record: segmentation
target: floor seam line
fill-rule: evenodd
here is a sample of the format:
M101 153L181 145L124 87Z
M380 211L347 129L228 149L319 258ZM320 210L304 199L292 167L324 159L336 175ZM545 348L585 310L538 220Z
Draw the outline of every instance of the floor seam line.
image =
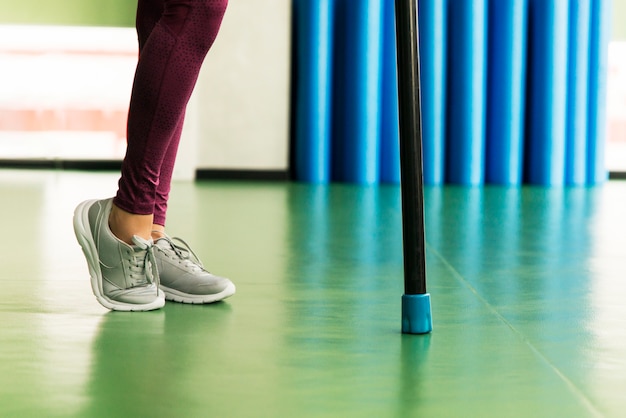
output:
M543 362L549 366L574 394L580 398L593 415L600 417L605 416L587 396L555 365L536 347L530 342L528 338L511 323L491 304L483 297L479 293L440 253L427 243L425 248L434 254L452 273L456 280L460 282L472 293L480 300L480 302L506 326L518 336Z

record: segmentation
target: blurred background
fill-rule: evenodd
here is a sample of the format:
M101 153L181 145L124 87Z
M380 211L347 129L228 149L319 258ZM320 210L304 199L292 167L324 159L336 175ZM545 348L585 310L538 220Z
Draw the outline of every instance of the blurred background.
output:
M46 3L31 1L16 3L2 0L0 23L0 158L6 164L64 164L83 161L86 167L113 168L124 156L126 115L137 56L137 43L134 27L136 2L121 0L105 0L97 3L74 0ZM218 40L210 53L190 105L175 175L179 178L194 178L198 169L274 171L287 172L290 32L290 0L265 1L233 1L230 5Z
M116 168L124 154L126 113L136 59L136 37L133 26L136 3L123 0L103 0L96 3L77 0L61 0L51 3L28 0L18 2L0 1L3 12L0 21L0 166L32 165L68 166L79 163L88 168ZM292 0L237 0L230 3L220 35L204 66L196 91L191 101L175 174L178 179L191 179L204 176L227 176L249 172L266 178L295 178L315 181L342 180L370 183L380 181L398 183L397 168L392 167L390 175L380 174L355 179L336 177L313 178L298 174L298 164L302 165L293 149L298 145L296 107L302 105L302 96L295 98L298 47L303 45L295 26L306 1ZM626 0L613 0L612 4L606 97L607 109L598 122L606 126L606 168L613 173L626 172L626 24ZM341 171L336 162L323 164L332 166L327 170ZM384 102L378 112L384 113Z

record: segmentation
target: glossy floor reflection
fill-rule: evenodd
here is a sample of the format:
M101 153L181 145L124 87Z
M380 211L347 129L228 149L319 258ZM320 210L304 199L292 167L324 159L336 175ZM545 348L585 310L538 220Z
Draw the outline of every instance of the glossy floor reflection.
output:
M147 313L108 313L92 296L85 262L71 230L72 208L82 199L109 196L115 191L117 174L33 171L0 171L0 191L3 196L0 289L0 416L105 417L118 416L183 417L560 417L623 416L626 400L626 183L613 182L596 189L435 188L426 190L428 280L433 302L434 332L427 336L400 335L400 298L403 293L399 188L395 187L319 186L279 183L178 183L173 187L168 230L185 238L213 271L233 278L239 293L227 302L204 307L168 303L162 311Z

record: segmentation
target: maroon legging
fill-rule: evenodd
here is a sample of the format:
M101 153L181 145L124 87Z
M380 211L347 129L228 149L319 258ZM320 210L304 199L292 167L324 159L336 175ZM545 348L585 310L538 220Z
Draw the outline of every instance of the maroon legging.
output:
M138 0L136 24L139 42L139 58L131 95L127 129L128 145L122 168L118 191L113 203L129 213L144 215L154 214L154 224L165 225L166 213L172 173L180 139L186 107L197 80L202 63L217 35L227 4L229 0Z

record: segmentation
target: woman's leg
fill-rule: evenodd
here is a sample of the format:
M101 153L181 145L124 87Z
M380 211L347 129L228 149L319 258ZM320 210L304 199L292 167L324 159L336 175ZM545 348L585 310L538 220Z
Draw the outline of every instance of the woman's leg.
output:
M141 49L131 97L128 125L128 148L122 167L122 173L110 220L111 228L116 236L127 242L134 234L149 238L155 216L157 192L161 186L161 196L167 196L181 128L187 103L195 85L202 63L216 36L227 4L227 0L162 0L163 10L160 18L150 31L150 19L138 16L138 27ZM153 12L158 4L157 0L142 0L137 11ZM157 221L164 223L164 213L159 213ZM144 42L141 34L148 34ZM163 210L163 201L158 205Z
M164 0L138 0L136 19L136 29L138 37L139 50L140 54L152 31L163 14L164 8Z
M175 131L171 139L161 170L159 182L156 193L156 198L152 228L152 235L154 239L161 237L164 230L172 174L183 127L184 116ZM164 7L164 0L138 0L138 7L136 25L138 37L140 54L149 36L163 13ZM158 236L155 232L159 232Z
M154 215L152 230L164 231L166 218L167 206L174 166L183 127L184 114L181 122L176 129L166 153L161 169L159 183L156 192Z
M74 231L86 257L90 273L92 289L98 301L108 309L128 311L158 309L165 304L165 292L173 300L192 303L206 303L220 300L235 293L235 287L229 280L212 275L204 270L190 249L186 250L167 237L152 241L151 234L153 221L164 223L165 205L186 106L197 79L202 62L217 34L228 0L139 0L137 22L140 50L140 55L132 91L128 122L128 146L122 169L118 192L114 199L90 200L80 203L74 213Z

